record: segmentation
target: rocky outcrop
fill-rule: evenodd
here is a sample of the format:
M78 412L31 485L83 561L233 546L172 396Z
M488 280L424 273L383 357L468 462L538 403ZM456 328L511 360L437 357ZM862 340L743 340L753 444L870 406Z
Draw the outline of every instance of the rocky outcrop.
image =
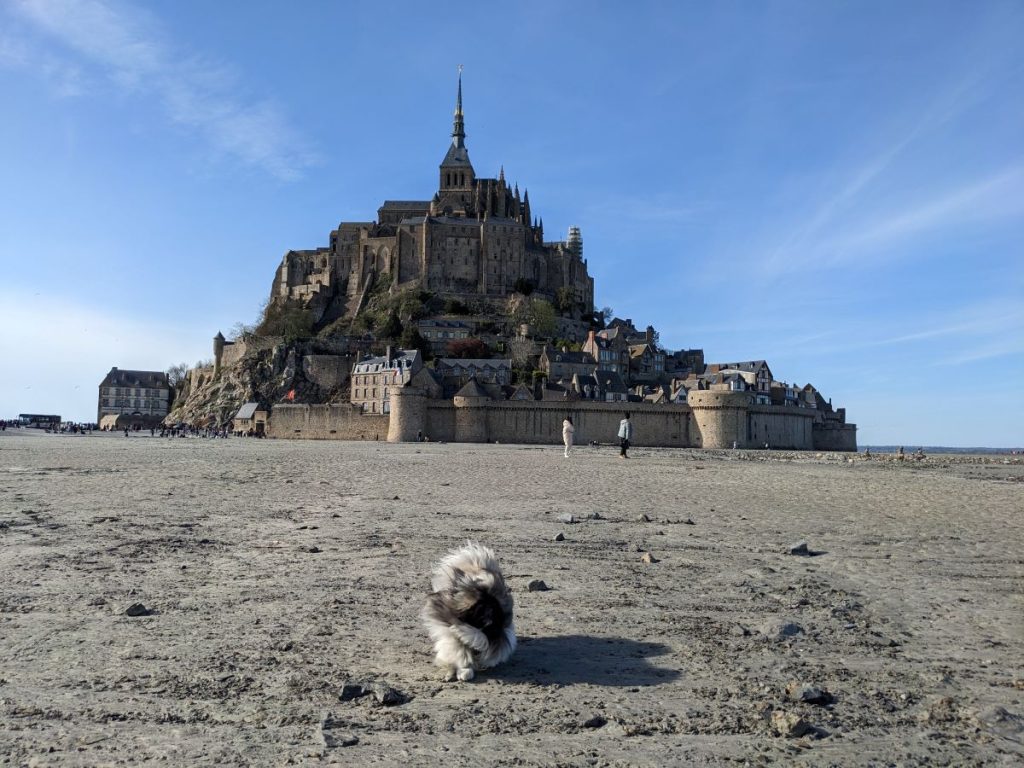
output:
M335 403L349 400L348 373L351 369L352 359L315 341L278 343L267 348L254 349L216 373L213 367L191 370L183 384L164 423L227 426L243 403L256 402L266 408L282 402L309 403Z

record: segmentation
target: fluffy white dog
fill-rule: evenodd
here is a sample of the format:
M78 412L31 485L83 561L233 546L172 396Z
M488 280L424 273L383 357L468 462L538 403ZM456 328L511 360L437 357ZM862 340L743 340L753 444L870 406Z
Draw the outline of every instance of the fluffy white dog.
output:
M420 614L436 651L436 664L444 669L446 680L470 681L477 670L493 667L508 659L515 650L516 642L513 620L513 600L492 549L468 541L465 546L453 551L441 560L432 573L431 592Z

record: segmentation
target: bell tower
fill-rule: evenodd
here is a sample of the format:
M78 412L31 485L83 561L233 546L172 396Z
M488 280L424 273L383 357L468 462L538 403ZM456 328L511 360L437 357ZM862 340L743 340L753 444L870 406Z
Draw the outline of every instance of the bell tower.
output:
M464 117L462 109L462 88L461 79L462 67L460 64L459 72L457 98L454 116L452 134L452 142L445 157L440 166L439 189L442 197L447 193L469 192L473 189L475 174L465 144L465 138Z

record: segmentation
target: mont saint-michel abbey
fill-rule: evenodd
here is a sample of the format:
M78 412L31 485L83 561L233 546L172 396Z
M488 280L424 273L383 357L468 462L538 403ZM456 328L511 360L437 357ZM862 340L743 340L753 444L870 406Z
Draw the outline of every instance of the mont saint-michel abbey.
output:
M414 288L461 299L504 299L525 282L541 297L552 299L561 288L569 289L581 313L593 310L594 286L583 257L583 246L579 228L571 227L565 241L545 241L543 222L532 213L528 193L506 183L503 169L496 178L477 178L466 145L460 74L451 143L439 168L438 190L430 200L388 200L379 208L376 222L345 222L330 234L329 247L287 252L279 268L272 288L273 301L296 300L312 310L317 323L356 314L369 291L382 281L395 288Z

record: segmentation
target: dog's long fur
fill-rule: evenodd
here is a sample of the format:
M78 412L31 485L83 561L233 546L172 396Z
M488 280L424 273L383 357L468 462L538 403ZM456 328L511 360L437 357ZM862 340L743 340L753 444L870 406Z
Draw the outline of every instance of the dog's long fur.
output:
M421 613L421 617L433 643L436 654L435 663L444 669L446 680L468 681L473 678L476 670L492 667L507 660L515 650L516 642L513 619L513 600L492 549L468 541L465 546L453 551L443 558L433 571L431 585L432 590Z

